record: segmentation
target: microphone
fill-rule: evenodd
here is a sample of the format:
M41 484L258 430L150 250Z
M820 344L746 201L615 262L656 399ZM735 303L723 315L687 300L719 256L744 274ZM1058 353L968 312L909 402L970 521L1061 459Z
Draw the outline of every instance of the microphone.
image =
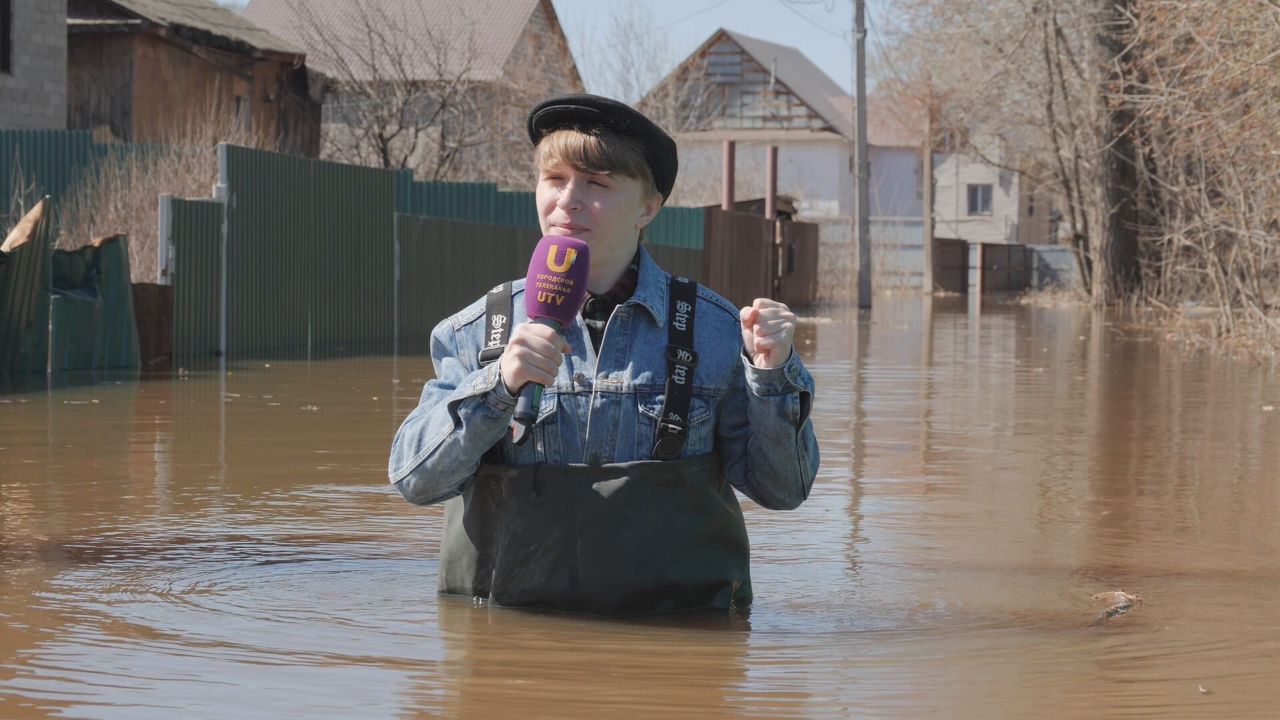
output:
M556 330L572 323L586 299L589 267L589 246L583 241L568 236L544 236L535 248L529 264L524 291L526 313L530 321L549 326ZM544 386L531 382L525 384L520 390L511 427L514 443L520 445L527 439L529 430L536 421Z

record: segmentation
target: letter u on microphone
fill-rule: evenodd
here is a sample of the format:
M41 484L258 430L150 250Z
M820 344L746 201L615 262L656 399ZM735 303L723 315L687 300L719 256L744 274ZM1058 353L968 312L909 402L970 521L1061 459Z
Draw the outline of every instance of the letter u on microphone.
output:
M563 236L544 236L539 242L530 260L524 290L525 308L529 321L546 325L558 330L572 323L586 298L589 267L589 245L575 238ZM528 383L520 389L511 428L514 442L519 446L527 439L529 430L537 419L543 387L535 383Z

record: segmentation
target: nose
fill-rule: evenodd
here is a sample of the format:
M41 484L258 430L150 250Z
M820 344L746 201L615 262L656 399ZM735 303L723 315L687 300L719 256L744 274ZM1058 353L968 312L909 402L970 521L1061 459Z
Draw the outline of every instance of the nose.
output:
M581 209L581 199L578 191L579 185L575 180L571 180L563 186L556 203L557 207L567 212L574 212Z

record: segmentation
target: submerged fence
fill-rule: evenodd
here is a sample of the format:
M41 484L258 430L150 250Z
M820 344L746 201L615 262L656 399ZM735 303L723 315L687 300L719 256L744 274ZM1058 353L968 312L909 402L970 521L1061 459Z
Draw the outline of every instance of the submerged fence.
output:
M153 315L136 324L147 331L141 346L176 367L198 368L224 357L230 360L315 357L399 351L423 352L432 326L500 281L522 276L539 232L533 192L500 191L493 184L416 182L408 172L367 168L224 145L218 147L219 177L213 199L160 198L158 218L163 286L135 286L140 306ZM807 235L801 223L776 223L748 214L723 222L713 210L666 207L646 230L646 247L664 268L700 281L745 305L758 296L779 297L798 307L813 296L816 276L816 231ZM105 291L113 310L86 314L88 308L57 299L54 312L67 332L53 335L55 345L31 349L13 343L9 328L19 313L27 325L49 322L49 298L26 305L5 300L0 308L1 368L32 370L123 362L128 366L158 367L158 357L139 357L139 339L132 325L126 339L100 348L75 326L87 323L113 327L130 292ZM19 163L43 191L63 195L77 177L109 153L133 150L93 145L87 133L54 133L20 137L0 131L0 168ZM52 239L46 231L45 250L6 270L3 291L12 295L21 275L27 298L34 283L49 291L47 264ZM114 259L101 266L118 275ZM13 193L17 179L0 188Z
M0 258L0 373L133 368L139 365L139 351L129 270L128 240L120 238L70 251L52 250L52 223L49 209L28 240Z

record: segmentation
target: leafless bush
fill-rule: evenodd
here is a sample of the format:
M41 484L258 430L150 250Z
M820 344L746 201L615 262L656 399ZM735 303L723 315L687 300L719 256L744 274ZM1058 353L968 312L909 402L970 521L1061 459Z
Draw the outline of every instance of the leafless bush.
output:
M891 70L887 82L928 87L949 137L962 141L971 134L997 138L1025 161L1017 168L1035 187L1051 189L1062 203L1068 235L1082 252L1095 303L1128 302L1178 314L1190 306L1215 307L1214 333L1265 335L1280 345L1280 213L1280 3L1270 0L1225 3L1204 0L902 0L883 34L890 38L881 65Z
M120 232L128 236L132 282L158 282L158 199L163 193L183 197L209 197L218 175L216 145L222 142L263 149L273 149L275 138L243 131L236 126L234 115L211 100L207 112L190 113L181 124L170 128L164 145L130 146L122 145L108 146L105 157L80 178L57 209L59 234L56 247L70 250L88 244L94 239Z
M1144 228L1142 248L1145 300L1177 313L1198 305L1215 309L1214 333L1233 337L1261 333L1280 345L1280 4L1261 0L1225 4L1200 0L1169 2L1150 0L1139 4L1134 15L1136 55L1128 100L1138 109L1135 132L1141 151L1138 166L1142 200L1153 224Z

